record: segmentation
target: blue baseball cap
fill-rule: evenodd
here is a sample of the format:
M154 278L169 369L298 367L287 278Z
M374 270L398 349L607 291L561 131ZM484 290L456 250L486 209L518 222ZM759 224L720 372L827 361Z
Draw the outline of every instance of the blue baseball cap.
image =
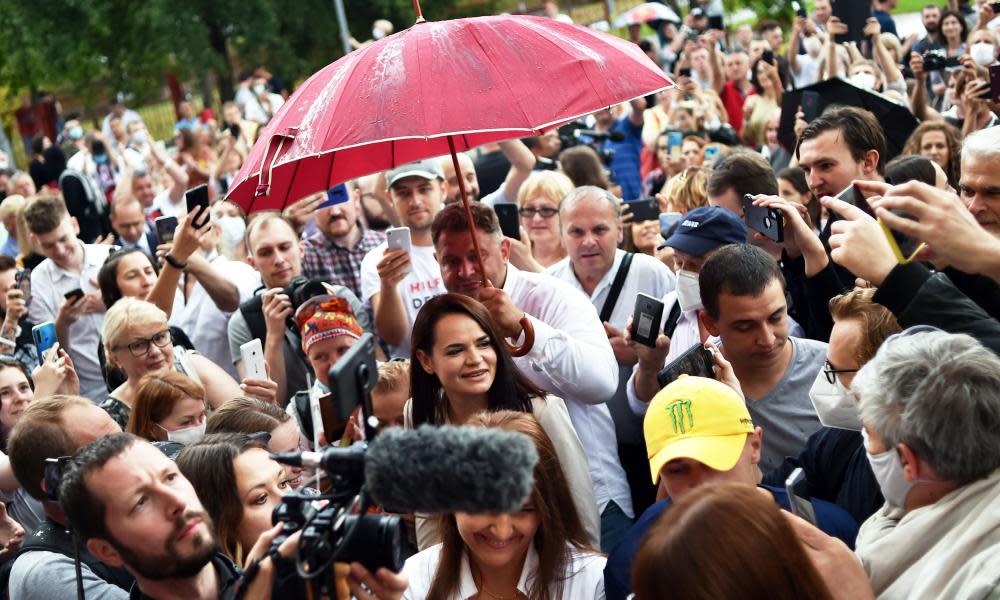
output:
M704 206L692 210L685 214L672 235L662 244L694 256L702 256L721 246L734 243L741 244L747 242L747 227L732 211L719 207Z

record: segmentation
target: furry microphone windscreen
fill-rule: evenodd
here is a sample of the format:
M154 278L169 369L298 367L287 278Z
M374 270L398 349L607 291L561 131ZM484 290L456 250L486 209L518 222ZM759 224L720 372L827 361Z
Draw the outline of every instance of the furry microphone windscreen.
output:
M392 510L400 512L448 513L509 513L519 510L534 488L533 471L539 457L532 440L522 433L480 427L434 426L425 425L415 430L392 428L385 430L372 441L365 458L365 472L367 488L376 502Z

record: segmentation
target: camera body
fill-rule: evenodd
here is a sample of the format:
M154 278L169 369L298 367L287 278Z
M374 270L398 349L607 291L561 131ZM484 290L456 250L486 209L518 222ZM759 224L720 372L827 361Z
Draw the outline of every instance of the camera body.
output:
M301 275L293 278L284 289L283 293L288 296L292 304L293 311L297 309L308 300L316 296L327 294L328 292L320 280L313 280Z
M922 55L923 63L923 67L925 71L940 71L950 67L960 66L956 57L948 57L943 50L929 50Z

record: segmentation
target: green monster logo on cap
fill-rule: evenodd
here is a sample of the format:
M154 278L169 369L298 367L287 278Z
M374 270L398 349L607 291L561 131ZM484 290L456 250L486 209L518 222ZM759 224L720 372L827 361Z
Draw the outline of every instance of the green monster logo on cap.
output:
M670 415L673 428L675 434L685 434L690 429L694 429L693 416L691 408L693 402L688 399L681 399L667 405L666 409ZM687 427L684 421L685 411L687 418Z

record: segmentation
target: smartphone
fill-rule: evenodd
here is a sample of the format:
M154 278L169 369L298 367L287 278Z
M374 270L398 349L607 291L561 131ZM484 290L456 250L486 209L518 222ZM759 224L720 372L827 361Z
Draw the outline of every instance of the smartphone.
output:
M30 306L31 293L30 270L16 270L15 277L15 288L21 292L26 306Z
M70 303L74 303L84 296L84 291L80 288L78 288L64 294L64 298Z
M708 29L720 30L720 31L724 30L724 24L722 15L708 16Z
M241 345L240 350L245 376L247 378L264 380L268 379L266 372L261 341L260 339L253 339L248 342Z
M683 141L683 135L680 131L669 132L668 137L669 151L671 158L676 159L681 158L681 148Z
M327 190L327 199L315 208L320 209L347 202L349 199L349 194L345 184L341 183Z
M655 199L656 198L649 197L638 200L631 201L626 203L630 210L632 217L632 222L638 222L658 220L660 213L659 206Z
M327 440L332 441L341 437L352 413L359 405L362 409L366 438L370 443L376 432L376 425L368 420L373 416L370 392L377 382L374 335L366 333L330 368L328 375L332 401L320 406L321 417Z
M657 375L657 381L661 388L676 380L682 374L687 375L714 378L713 362L712 353L699 343L693 345L677 358L661 370Z
M802 92L801 101L800 100L804 119L807 123L812 122L815 118L819 116L820 100L820 96L818 92L807 90Z
M775 57L773 51L768 49L763 51L761 55L761 60L771 65L774 65Z
M793 9L795 10L796 16L805 18L807 15L806 9L798 2L793 0L792 5Z
M859 208L867 214L874 218L874 214L872 209L860 190L852 183L835 197L836 198ZM827 228L834 222L844 219L843 217L834 211L830 209Z
M681 77L691 77L692 72L691 68L680 68L678 72L678 76Z
M892 229L880 219L877 220L899 264L908 264L914 259L916 254L925 246L917 239ZM892 208L891 212L896 215L905 218L913 219L914 217L907 212Z
M660 213L659 220L661 236L667 239L669 230L683 219L683 214L678 212Z
M172 243L178 223L177 218L172 216L163 216L156 219L154 223L158 239L161 244Z
M32 327L32 337L36 347L39 363L44 363L45 358L44 354L56 343L57 339L55 323L50 321Z
M709 145L704 148L704 158L706 162L712 161L720 152L720 147L716 145Z
M1000 65L994 65L989 67L991 99L994 103L1000 103ZM998 13L1000 13L1000 9L996 8L994 10Z
M649 347L655 347L664 308L664 302L643 293L638 293L636 298L633 315L632 325L630 333L633 340Z
M809 486L802 468L798 467L791 474L786 481L785 487L788 495L791 512L796 515L804 519L816 527L817 523L809 492Z
M193 222L193 226L197 229L199 229L208 223L210 216L208 209L209 203L208 188L207 184L202 184L184 192L185 196L188 214L194 212L198 215Z
M493 207L497 216L501 230L504 236L516 240L520 240L520 222L518 209L518 205L513 203L498 203Z
M779 243L783 242L784 217L778 209L754 206L752 194L745 194L743 200L744 220L748 227L764 235L769 239Z
M390 228L386 230L387 246L388 249L401 249L408 253L411 251L412 242L409 227L397 227L395 228ZM412 264L406 272L412 272Z

